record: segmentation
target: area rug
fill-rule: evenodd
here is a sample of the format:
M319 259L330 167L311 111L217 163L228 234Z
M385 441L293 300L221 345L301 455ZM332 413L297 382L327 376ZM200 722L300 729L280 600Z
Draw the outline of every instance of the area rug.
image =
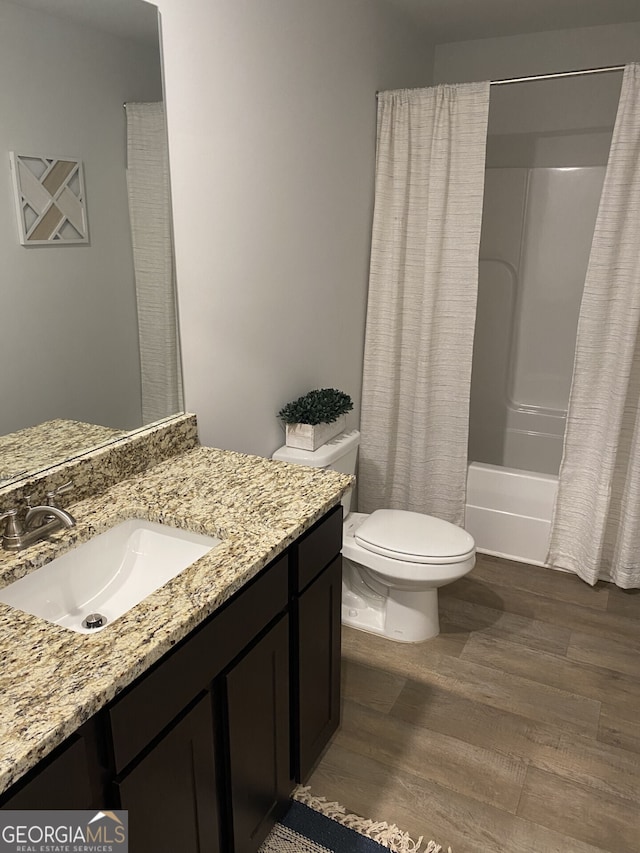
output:
M423 836L415 840L394 825L362 818L356 815L347 813L345 808L334 802L327 802L325 798L313 796L309 788L299 786L293 793L289 810L271 832L261 847L259 853L379 853L390 850L399 853L446 853L441 846L432 841L423 844Z

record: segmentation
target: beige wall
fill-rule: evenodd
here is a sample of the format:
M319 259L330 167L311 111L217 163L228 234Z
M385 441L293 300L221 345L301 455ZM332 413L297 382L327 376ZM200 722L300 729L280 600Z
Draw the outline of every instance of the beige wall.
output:
M7 433L52 418L70 418L121 428L137 427L141 423L139 359L134 284L125 177L126 145L123 101L162 98L158 51L27 8L0 0L0 217L0 254L2 290L0 329L3 357L0 416L0 433ZM76 156L84 162L90 245L55 247L24 247L19 245L8 151L46 156Z
M179 307L187 410L197 413L202 444L270 455L284 440L276 413L283 404L314 387L336 386L352 395L359 409L374 173L376 90L428 84L434 56L426 37L375 0L216 0L160 0L174 214Z

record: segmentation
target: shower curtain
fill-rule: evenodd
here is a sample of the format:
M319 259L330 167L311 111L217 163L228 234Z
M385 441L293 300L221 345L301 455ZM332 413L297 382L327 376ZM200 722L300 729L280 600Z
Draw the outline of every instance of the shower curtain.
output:
M127 180L136 290L142 387L142 423L147 424L181 411L182 401L172 243L168 154L164 107L163 103L126 103L127 131Z
M611 580L623 588L640 587L640 125L640 63L626 67L601 200L596 224L580 313L574 367L558 493L547 562L574 572L592 585L599 579Z
M375 199L364 361L359 474L359 508L365 512L384 507L426 512L458 524L464 523L471 364L476 302L489 94L489 82L387 92L379 94Z

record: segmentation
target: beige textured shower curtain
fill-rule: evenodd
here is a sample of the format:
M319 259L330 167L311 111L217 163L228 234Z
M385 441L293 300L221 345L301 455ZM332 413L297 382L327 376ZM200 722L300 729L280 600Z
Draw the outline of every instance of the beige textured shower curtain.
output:
M592 245L580 315L558 495L553 519L548 563L574 572L592 585L600 578L611 580L623 588L640 587L640 131L640 63L626 66L603 190Z
M182 410L181 370L179 353L172 239L168 152L164 105L160 103L127 103L126 107L127 127L127 182L136 289L142 388L142 423L147 424Z
M379 97L375 203L364 362L359 479L359 508L365 512L384 507L426 512L461 525L464 519L471 364L477 293L478 261L482 208L489 91L489 82L380 93Z

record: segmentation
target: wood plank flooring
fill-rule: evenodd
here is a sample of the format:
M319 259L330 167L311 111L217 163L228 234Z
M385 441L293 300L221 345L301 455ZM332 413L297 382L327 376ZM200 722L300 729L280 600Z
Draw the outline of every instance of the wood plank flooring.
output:
M480 555L474 571L464 579L440 590L441 635L419 645L402 645L346 627L343 632L343 724L309 780L313 793L341 802L350 812L395 823L415 837L423 835L458 853L640 853L640 590L625 592L604 582L593 589L572 575Z

